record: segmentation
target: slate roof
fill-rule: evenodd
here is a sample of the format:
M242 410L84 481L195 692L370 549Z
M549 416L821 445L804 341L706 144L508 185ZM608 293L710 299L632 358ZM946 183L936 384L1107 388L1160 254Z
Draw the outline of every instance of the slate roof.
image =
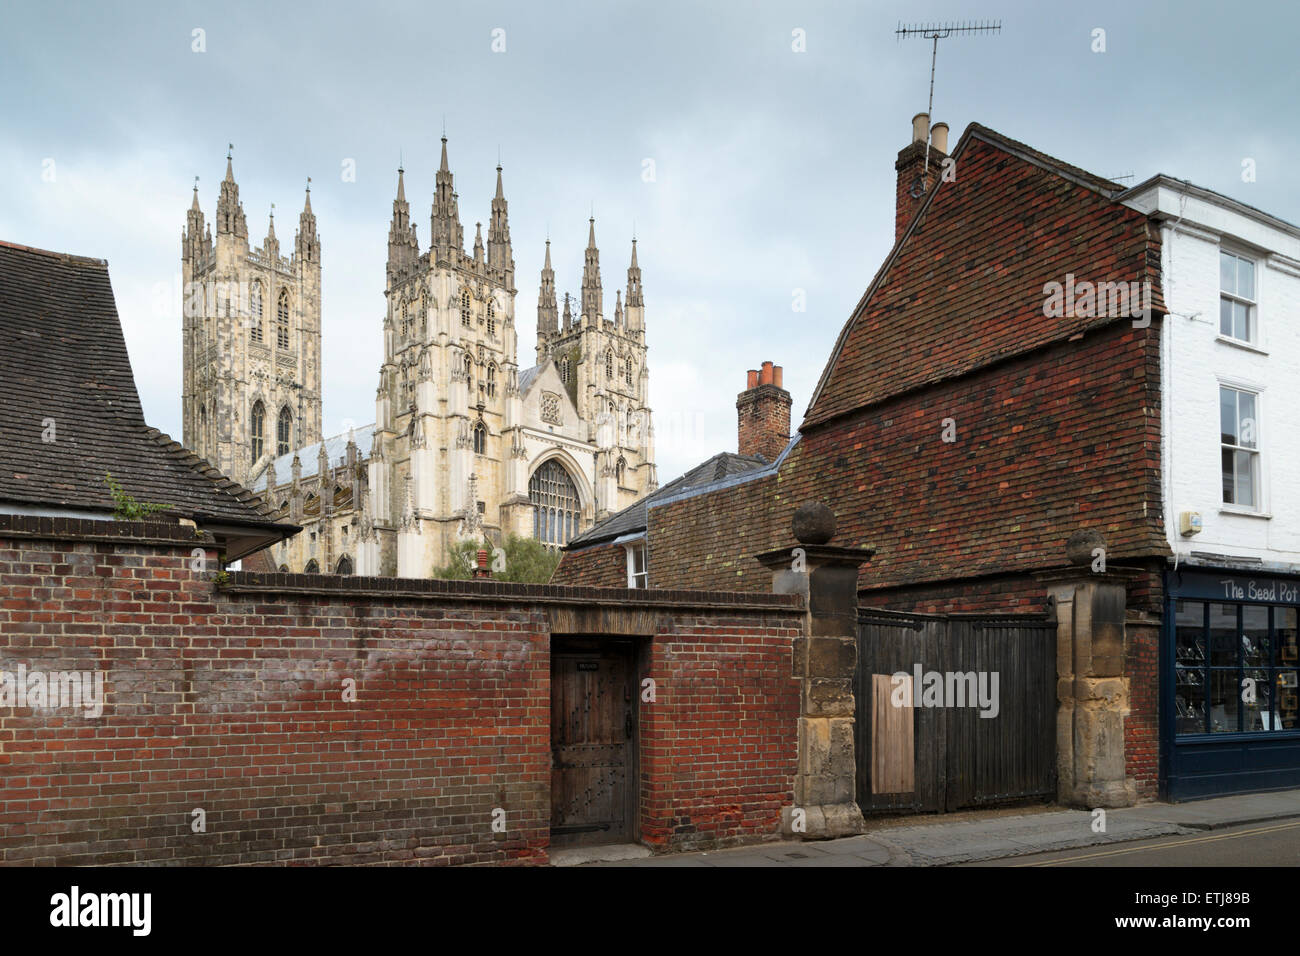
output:
M621 535L645 530L647 526L647 512L651 504L695 492L700 492L725 479L771 467L773 463L761 456L745 456L728 452L716 455L631 505L601 522L572 539L565 550L576 550L613 539Z
M519 372L517 378L520 395L526 393L532 383L542 371L544 365L536 365Z
M138 396L105 261L40 250L0 241L0 500L31 506L112 513L115 504L103 477L107 471L139 502L167 504L170 515L196 519L201 527L215 524L245 528L253 538L241 535L238 547L248 553L298 531L296 526L276 523L261 499L158 430L147 425Z
M299 457L302 479L317 475L320 448L322 443L318 442L277 458L271 463L274 467L278 486L292 480L292 463L295 453ZM330 467L337 466L346 460L346 452L349 434L343 433L325 439L324 443ZM368 458L373 448L375 424L371 423L353 430L360 460ZM265 490L267 472L265 468L249 483L252 490L259 493Z

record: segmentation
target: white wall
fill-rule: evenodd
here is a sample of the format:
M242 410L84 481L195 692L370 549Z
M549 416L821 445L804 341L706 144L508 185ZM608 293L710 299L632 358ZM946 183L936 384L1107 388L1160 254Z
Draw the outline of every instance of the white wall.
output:
M1215 200L1168 187L1156 187L1144 199L1147 210L1158 207L1166 217L1161 231L1164 297L1169 310L1162 341L1164 513L1171 548L1185 561L1193 551L1260 559L1267 565L1300 565L1300 260L1300 240L1296 235ZM1220 383L1258 390L1258 440L1261 450L1260 515L1246 515L1222 501L1219 393ZM1219 249L1251 256L1256 262L1257 350L1231 344L1219 336ZM1178 516L1185 511L1200 512L1204 528L1198 535L1182 536Z

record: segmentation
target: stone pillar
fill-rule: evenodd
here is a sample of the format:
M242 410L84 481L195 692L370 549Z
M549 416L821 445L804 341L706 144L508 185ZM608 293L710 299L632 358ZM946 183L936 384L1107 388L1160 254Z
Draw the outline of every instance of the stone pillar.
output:
M756 559L772 571L774 592L804 594L808 611L803 635L793 643L793 676L800 680L800 713L797 729L798 762L794 790L794 806L783 810L783 829L787 834L809 839L824 839L862 833L865 824L856 800L855 703L854 685L857 662L857 571L874 553L874 549L833 547L828 544L834 532L835 516L825 504L812 503L801 506L794 515L793 530L799 545L760 554Z
M1065 805L1088 808L1132 806L1136 801L1136 786L1126 778L1125 745L1125 720L1129 713L1130 685L1125 666L1126 583L1132 572L1105 566L1105 541L1097 531L1080 531L1071 536L1066 546L1072 568L1037 575L1053 600L1057 621L1057 684L1058 800Z

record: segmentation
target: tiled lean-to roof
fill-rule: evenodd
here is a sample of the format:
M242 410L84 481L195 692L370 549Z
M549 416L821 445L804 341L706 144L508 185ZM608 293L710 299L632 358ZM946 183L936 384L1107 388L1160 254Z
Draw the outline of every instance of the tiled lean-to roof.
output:
M139 502L166 505L169 518L190 518L217 536L230 561L298 531L295 526L275 522L260 498L145 421L118 316L106 261L40 250L0 241L0 502L10 503L10 510L84 512L87 516L111 514L115 506L104 476L108 472Z
M720 453L693 468L662 487L575 537L568 546L568 550L574 550L609 541L622 535L645 530L647 526L647 513L650 506L685 494L704 491L727 479L772 467L772 463L761 456L749 456L732 453Z

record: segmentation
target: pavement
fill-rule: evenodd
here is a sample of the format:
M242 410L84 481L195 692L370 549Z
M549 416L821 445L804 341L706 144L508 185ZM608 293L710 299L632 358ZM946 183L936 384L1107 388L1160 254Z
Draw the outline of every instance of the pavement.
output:
M946 866L1208 831L1254 823L1300 817L1300 790L1232 796L1181 804L1153 803L1131 808L1106 810L1104 821L1092 811L1049 807L1005 809L919 817L869 818L867 834L824 841L781 840L728 849L649 856L646 848L624 845L553 851L552 865L707 867L840 866Z

